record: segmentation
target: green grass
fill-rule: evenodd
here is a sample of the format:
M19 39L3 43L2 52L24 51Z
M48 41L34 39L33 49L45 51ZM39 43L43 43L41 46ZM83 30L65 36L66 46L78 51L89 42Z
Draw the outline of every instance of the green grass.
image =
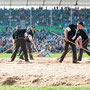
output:
M12 86L0 86L0 90L90 90L90 87L86 87L80 86L81 87L77 86L78 87L73 86L69 87L71 86L67 86L63 87L65 86L57 87L22 87L16 86L18 87Z
M60 53L51 53L51 57L59 57L63 54ZM85 58L88 57L86 58L90 57L85 53L84 52L83 57ZM72 56L72 53L68 53L67 56Z
M5 54L1 54L0 57L1 58L11 58L11 55L13 54L6 53Z
M0 54L0 58L11 58L11 55L13 54L6 53L1 55ZM61 55L61 53L50 53L50 54L52 58L55 57L60 57ZM89 57L85 52L83 55L83 58L87 58L85 57L89 58ZM71 54L73 53L69 53L69 54L66 55L68 56L73 55ZM36 55L34 53L33 55L36 57ZM18 56L17 57L18 59ZM48 57L48 56L47 55L47 57Z

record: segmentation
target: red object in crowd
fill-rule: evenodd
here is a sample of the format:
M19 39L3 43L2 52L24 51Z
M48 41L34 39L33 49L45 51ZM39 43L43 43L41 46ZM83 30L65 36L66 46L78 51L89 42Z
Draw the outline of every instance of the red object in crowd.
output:
M0 42L0 46L2 46L2 42Z
M45 31L43 27L42 31Z

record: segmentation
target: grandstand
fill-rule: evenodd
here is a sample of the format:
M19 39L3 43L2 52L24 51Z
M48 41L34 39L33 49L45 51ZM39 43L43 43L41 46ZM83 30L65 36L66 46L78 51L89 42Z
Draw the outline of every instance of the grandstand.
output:
M12 33L17 25L19 25L23 28L27 28L29 26L33 26L33 24L36 28L35 27L36 33L35 38L35 43L37 43L37 39L41 44L41 40L47 40L49 41L54 38L55 39L57 38L55 37L52 38L48 36L52 35L48 32L50 31L53 31L58 34L64 37L64 30L69 24L74 23L72 24L77 24L78 21L82 21L83 22L85 26L84 29L88 35L89 37L90 35L90 9L88 7L90 5L90 1L88 0L87 1L86 3L86 0L72 0L72 3L71 0L52 0L52 4L50 1L51 0L41 0L37 1L33 0L13 0L7 1L9 0L2 0L0 4L1 8L0 9L0 43L1 44L0 48L4 47L3 48L3 50L2 50L2 48L0 52L4 52L2 51L6 50L11 46L12 46L12 42L11 37ZM59 41L55 40L53 41L56 41L58 44L59 47ZM48 8L50 4L51 6L52 7ZM44 32L45 35L43 35L43 30ZM24 6L20 8L19 6ZM43 44L40 45L43 46ZM35 6L37 7L32 7ZM5 41L7 40L8 42ZM85 7L86 5L87 7Z

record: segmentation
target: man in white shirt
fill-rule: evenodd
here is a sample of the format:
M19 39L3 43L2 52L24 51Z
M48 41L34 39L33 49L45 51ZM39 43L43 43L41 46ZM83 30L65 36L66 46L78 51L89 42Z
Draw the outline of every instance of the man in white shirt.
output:
M68 40L74 43L75 43L75 41L77 33L78 30L83 28L84 27L81 28L82 25L81 24L83 23L79 22L78 25L72 25L74 24L68 25L70 26L66 28L65 31L65 44L64 51L62 55L59 59L59 61L61 64L63 60L68 52L68 50L69 44L71 46L73 55L73 63L78 63L77 60L76 46L73 44L69 42L68 41Z

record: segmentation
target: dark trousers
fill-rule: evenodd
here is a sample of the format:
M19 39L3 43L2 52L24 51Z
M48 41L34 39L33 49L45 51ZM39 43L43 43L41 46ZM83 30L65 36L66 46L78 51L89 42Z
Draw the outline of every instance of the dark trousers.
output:
M22 51L21 47L18 51L18 52L19 57Z
M26 42L26 46L28 54L29 53L31 53L31 47L30 42Z
M62 62L68 52L68 50L69 44L71 46L73 55L73 63L76 62L77 62L77 55L76 50L76 46L70 43L65 41L65 45L63 53L60 59L60 62Z
M78 60L81 61L82 60L83 50L83 49L80 49L79 51ZM83 48L86 48L84 49L89 50L87 48L89 40L87 40L87 41L82 43ZM85 52L90 56L90 52L86 51Z
M30 59L34 59L33 58L31 51L31 47L30 42L26 42L26 47L28 54L29 52ZM23 58L23 51L20 56L20 58Z
M26 47L26 41L23 39L17 39L19 40L15 40L15 48L13 53L11 57L11 61L15 61L14 60L18 51L18 50L20 46L24 54L25 60L26 61L28 61L28 59Z

